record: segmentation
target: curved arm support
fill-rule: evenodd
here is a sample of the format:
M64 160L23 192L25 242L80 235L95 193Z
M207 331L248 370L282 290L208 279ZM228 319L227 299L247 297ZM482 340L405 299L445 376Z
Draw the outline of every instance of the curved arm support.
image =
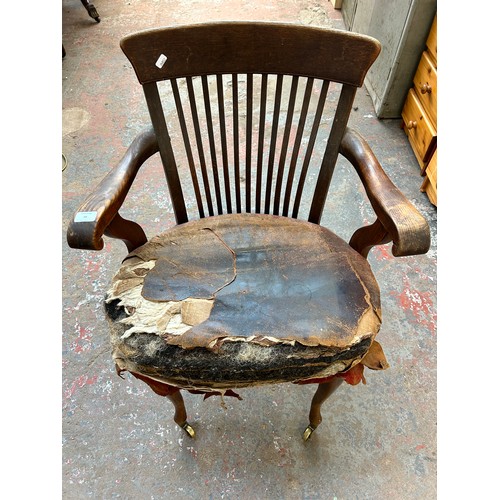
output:
M130 252L147 241L146 235L140 226L134 222L122 218L118 213L141 165L150 157L158 151L158 144L152 128L143 132L136 137L117 166L108 173L93 192L78 209L69 225L67 232L67 240L70 247L80 249L101 250L104 245L102 238L103 234L112 237L122 239Z
M364 186L370 202L377 216L375 223L357 230L351 238L350 245L365 257L372 246L393 241L392 252L394 256L403 256L423 254L429 250L430 244L430 231L427 221L392 182L382 168L371 149L362 136L347 127L340 148L340 153L351 162L358 174Z

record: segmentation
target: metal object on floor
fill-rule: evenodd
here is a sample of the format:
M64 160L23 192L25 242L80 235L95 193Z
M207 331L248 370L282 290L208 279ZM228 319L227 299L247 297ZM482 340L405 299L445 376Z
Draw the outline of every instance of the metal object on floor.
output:
M81 0L81 1L83 5L86 9L90 17L96 21L98 23L100 22L100 18L97 10L93 3L89 2L89 0Z

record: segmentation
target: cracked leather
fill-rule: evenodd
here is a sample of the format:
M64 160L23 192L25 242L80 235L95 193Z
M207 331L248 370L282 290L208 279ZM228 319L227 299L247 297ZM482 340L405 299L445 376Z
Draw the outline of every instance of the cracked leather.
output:
M268 336L280 341L296 341L307 346L321 346L345 348L367 337L374 338L380 327L381 318L379 288L367 261L340 238L326 228L308 222L270 215L236 214L203 219L180 225L155 238L129 255L146 260L156 259L156 265L145 277L142 295L149 300L156 301L182 300L189 297L215 299L213 308L208 319L181 335L169 337L168 343L185 348L206 347L215 340L226 337L246 338Z

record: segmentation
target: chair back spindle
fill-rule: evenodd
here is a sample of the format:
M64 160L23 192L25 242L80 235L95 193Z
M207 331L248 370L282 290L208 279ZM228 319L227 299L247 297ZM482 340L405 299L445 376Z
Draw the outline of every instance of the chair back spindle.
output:
M274 23L215 23L145 31L122 39L121 46L132 64L143 88L158 143L177 223L186 222L190 216L203 217L226 213L264 213L298 218L302 214L311 222L319 223L343 136L357 88L362 85L364 76L380 50L379 43L372 38L347 32ZM317 142L320 131L327 136L326 145ZM162 101L172 101L172 105L162 108ZM329 119L330 107L336 108Z

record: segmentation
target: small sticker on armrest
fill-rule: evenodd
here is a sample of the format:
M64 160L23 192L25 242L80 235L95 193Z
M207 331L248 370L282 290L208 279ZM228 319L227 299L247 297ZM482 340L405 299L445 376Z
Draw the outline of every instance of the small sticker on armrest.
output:
M97 216L97 211L93 211L91 212L78 212L76 213L74 218L74 222L92 222L96 220Z
M155 65L160 69L161 69L167 60L167 56L166 56L163 54L161 54L158 59Z

